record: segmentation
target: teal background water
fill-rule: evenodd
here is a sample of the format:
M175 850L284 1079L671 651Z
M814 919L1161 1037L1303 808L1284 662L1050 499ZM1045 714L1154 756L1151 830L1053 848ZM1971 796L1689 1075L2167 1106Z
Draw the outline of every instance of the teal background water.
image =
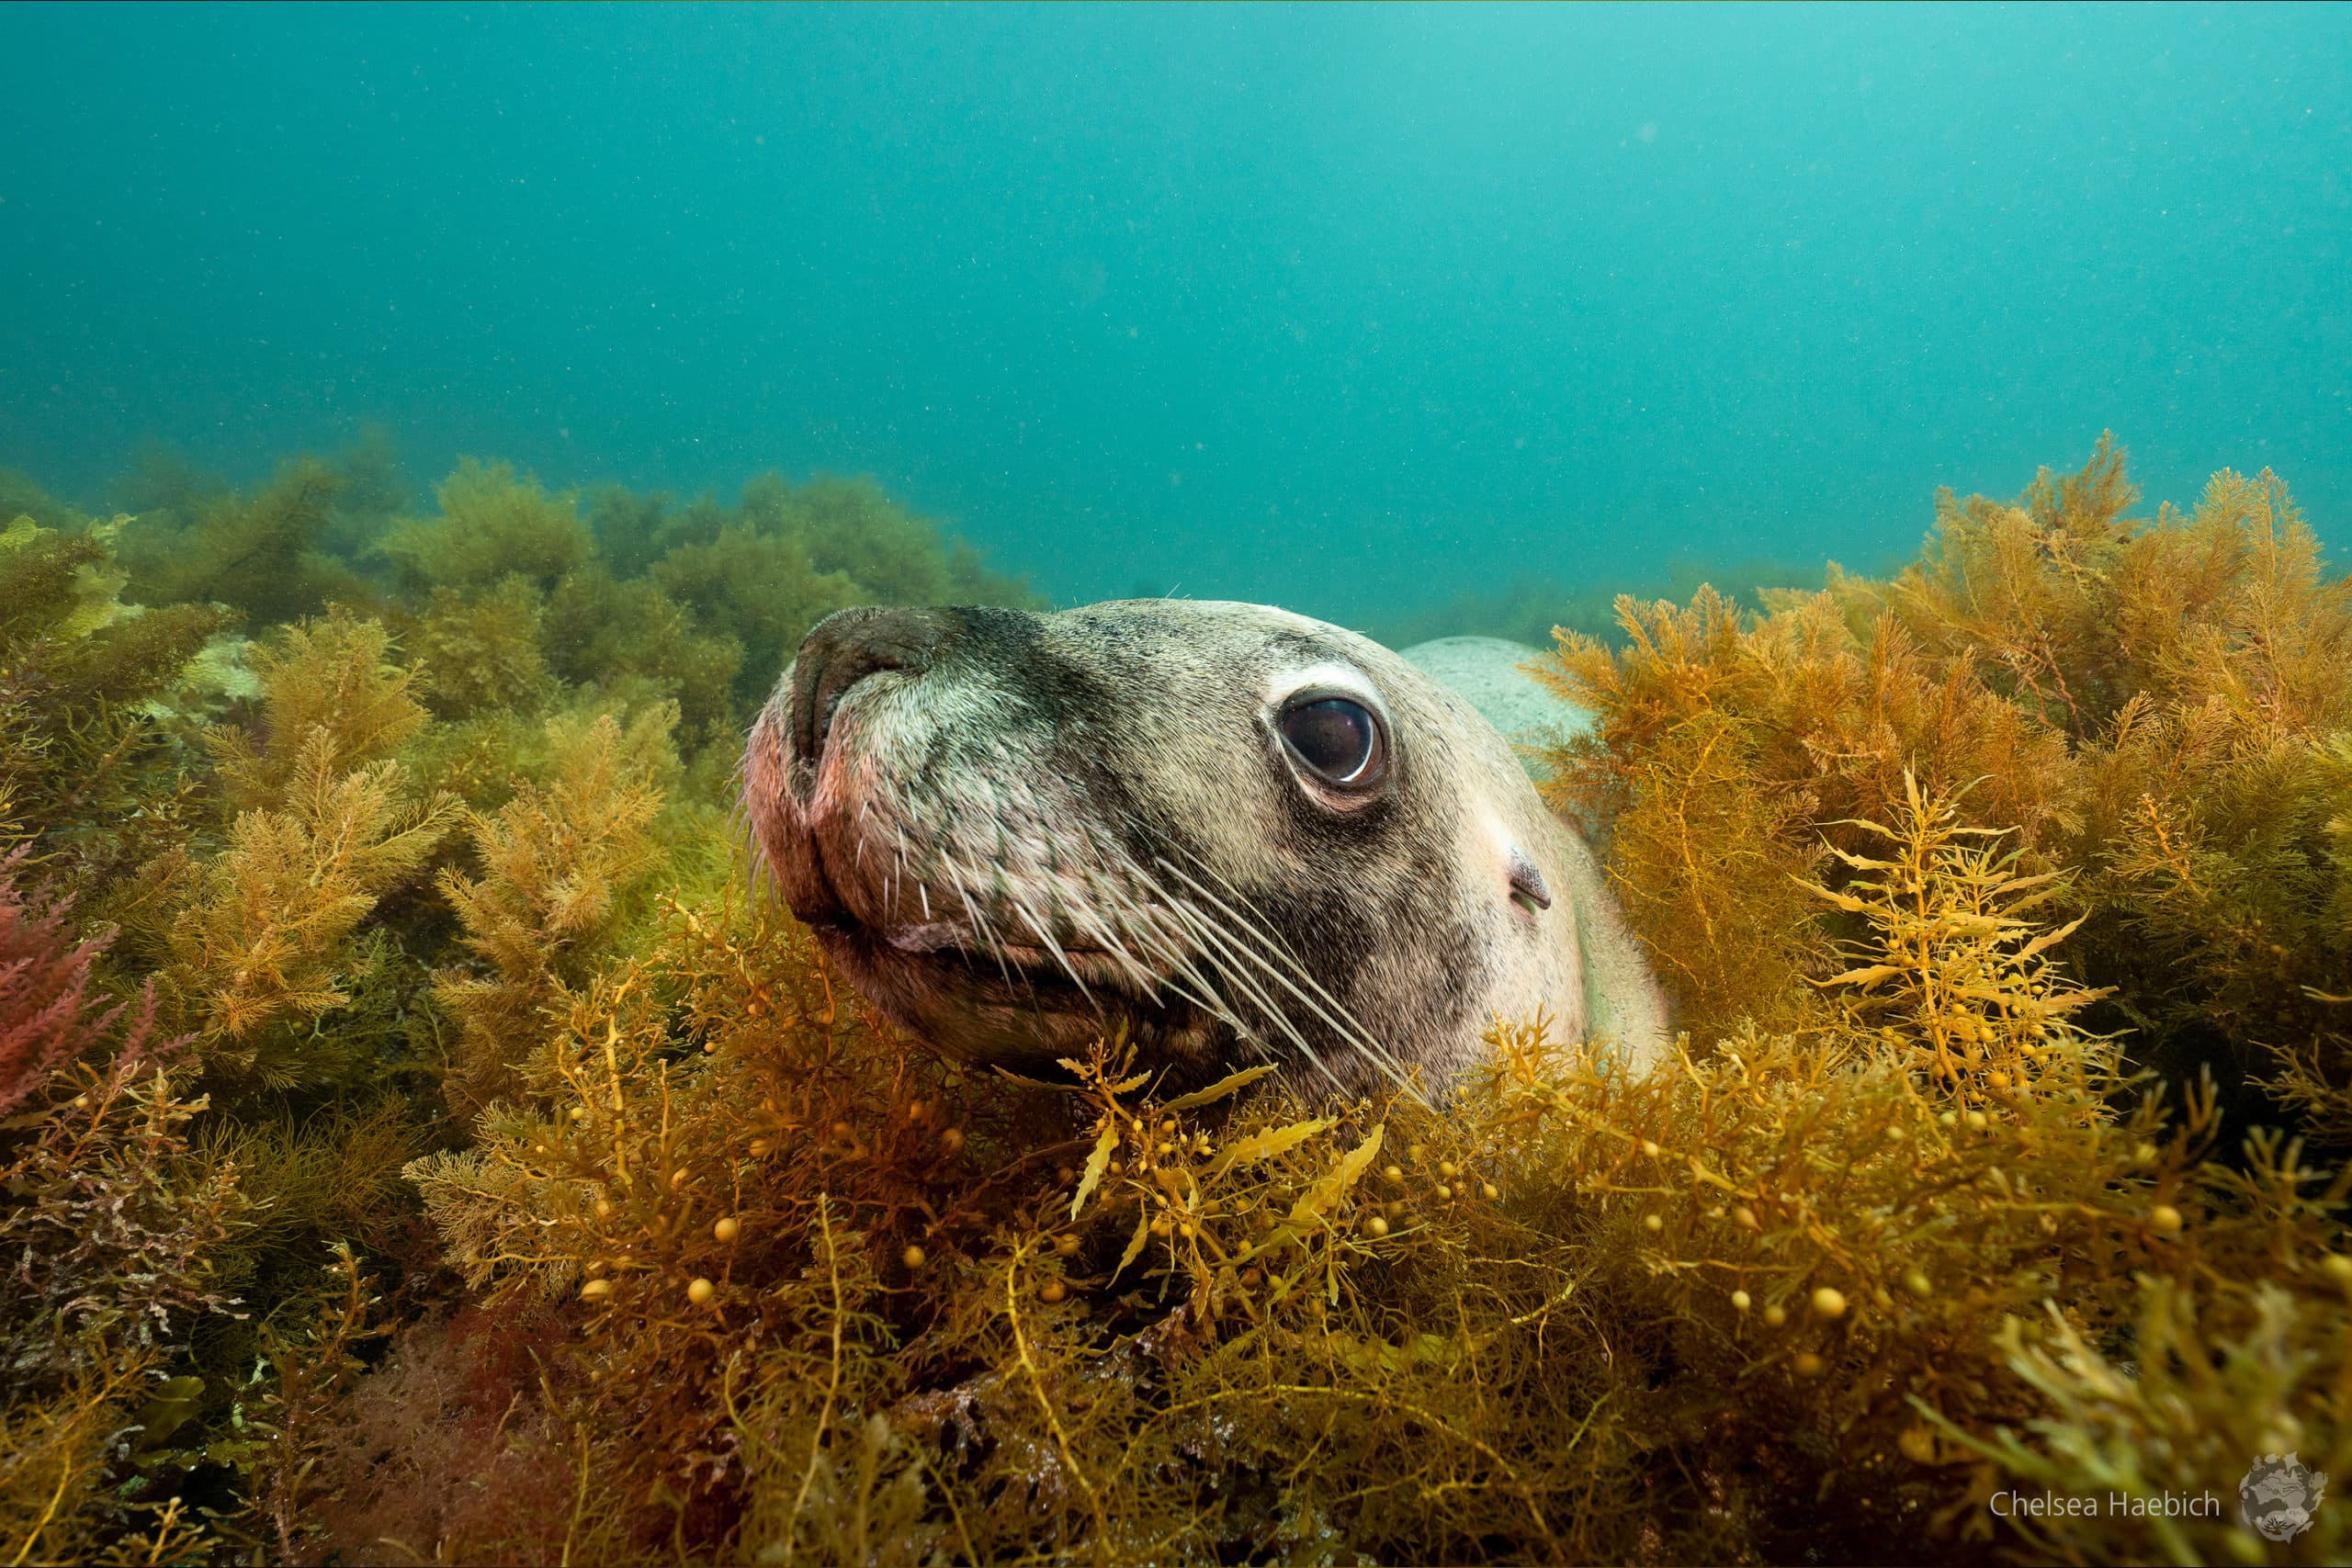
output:
M10 7L0 17L0 459L76 498L99 499L142 441L242 476L382 420L421 480L464 451L513 457L551 482L729 489L760 468L868 471L1065 602L1143 591L1263 599L1358 623L1526 578L1579 585L1749 557L1878 566L1917 544L1939 483L2005 493L2114 428L2153 495L2189 499L2211 468L2278 466L2337 543L2352 518L2352 18L2346 7L1205 8Z

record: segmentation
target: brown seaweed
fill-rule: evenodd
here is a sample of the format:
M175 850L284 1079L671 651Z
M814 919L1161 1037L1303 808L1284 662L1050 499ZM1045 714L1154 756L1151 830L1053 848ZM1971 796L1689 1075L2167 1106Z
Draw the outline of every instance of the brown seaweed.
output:
M876 1018L741 870L723 805L745 711L803 623L847 600L1023 595L867 484L754 481L737 506L605 494L588 509L491 464L461 468L431 516L397 525L383 457L288 475L254 499L181 475L133 522L92 519L49 501L0 537L0 824L16 851L0 899L0 1230L12 1272L0 1300L0 1555L157 1561L1100 1561L2258 1560L2233 1511L2012 1520L1987 1506L2000 1492L2228 1498L2255 1455L2292 1450L2333 1475L2352 1462L2346 1379L2352 974L2352 604L2274 476L2219 476L2195 512L2139 519L2120 450L2005 502L1944 498L1921 559L1886 581L1831 572L1822 591L1618 605L1622 642L1565 635L1543 674L1597 714L1594 737L1550 758L1556 799L1598 821L1611 874L1680 1009L1681 1047L1645 1078L1594 1071L1578 1043L1505 1020L1477 1071L1416 1101L1316 1102L1250 1072L1177 1096L1109 1038L1047 1085L970 1072ZM2334 1561L2352 1539L2332 1502L2280 1560Z

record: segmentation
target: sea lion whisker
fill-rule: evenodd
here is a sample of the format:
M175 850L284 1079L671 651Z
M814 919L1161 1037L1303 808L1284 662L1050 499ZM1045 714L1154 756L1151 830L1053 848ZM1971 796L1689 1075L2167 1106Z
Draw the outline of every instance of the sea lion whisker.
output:
M1094 937L1104 953L1124 965L1147 998L1159 983L1158 977L1132 953L1127 943L1113 931L1108 924L1094 917L1086 900L1072 906L1071 919L1083 933ZM1100 891L1090 889L1091 897L1101 897Z
M1287 1036L1307 1060L1343 1094L1347 1089L1289 1015L1230 959L1230 953L1248 951L1184 902L1170 896L1142 867L1133 867L1134 874L1155 894L1156 907L1166 911L1193 938L1188 949L1213 969L1228 987L1242 993L1257 1008L1261 1015ZM1227 1021L1244 1036L1255 1039L1258 1032L1230 1016Z
M1325 992L1322 1000L1304 990L1260 952L1202 921L1201 932L1230 944L1235 951L1257 963L1272 978L1312 1010L1396 1085L1419 1100L1418 1090L1390 1053ZM1227 917L1281 953L1317 992L1323 991L1283 947L1162 856L1157 863L1182 879ZM1323 1006L1326 1000L1346 1019L1336 1018Z
M1163 989L1240 1032L1246 1032L1229 1007L1212 986L1148 922L1137 921L1128 928L1132 934L1123 942L1098 920L1089 931L1103 940L1103 952L1129 968L1143 1001L1155 1002ZM1164 965L1168 973L1156 973L1136 956L1135 948L1139 947ZM1121 907L1121 913L1134 914L1132 908L1105 889L1093 889L1094 894Z
M1114 888L1101 888L1097 893L1130 918L1125 923L1136 945L1143 946L1170 972L1167 976L1155 976L1129 956L1142 978L1147 998L1162 985L1236 1031L1237 1034L1255 1041L1255 1034L1238 1017L1236 1010L1195 966L1193 958L1202 955L1176 942L1155 922L1139 917L1164 908L1164 900L1151 911L1141 910L1125 894ZM1178 983L1180 978L1191 982L1191 990ZM1124 945L1114 950L1126 956Z
M899 844L890 880L890 894L886 908L895 910L898 906L899 889L908 878L907 858L902 837ZM927 891L922 878L916 878L916 884L925 922L929 923L932 918L928 903Z
M1278 939L1250 920L1248 917L1195 883L1196 890L1282 959L1313 996L1299 993L1298 987L1284 981L1285 986L1317 1010L1326 1022L1374 1061L1394 1082L1406 1083L1401 1065L1376 1034L1363 1025L1356 1016L1328 991ZM1238 890L1213 867L1194 857L1204 873L1217 879L1238 897ZM1263 964L1263 955L1252 953ZM1181 869L1170 866L1182 876Z
M1346 1023L1342 1032L1354 1031L1358 1045L1383 1055L1388 1055L1377 1037L1320 984L1314 975L1273 935L1188 876L1186 880L1200 896L1212 901L1224 914L1282 958L1301 982ZM1227 877L1197 854L1173 845L1187 855L1204 874L1215 880L1238 900L1243 897ZM1161 857L1163 864L1182 877L1185 873Z
M1008 989L1013 986L1011 969L982 911L964 886L960 874L951 861L946 863L956 887L974 932L992 957L996 959Z
M1145 945L1172 972L1182 973L1196 983L1213 990L1192 962L1200 955L1194 945L1182 940L1184 928L1170 907L1170 900L1152 884L1153 903L1139 904L1129 895L1119 889L1105 889L1105 897L1126 916L1125 925L1138 943Z
M1061 944L1054 939L1049 930L1017 895L1011 895L1011 900L1014 908L1037 933L1040 942L1069 976L1090 1005L1096 1005L1092 994L1069 961Z
M1337 1089L1344 1094L1348 1087L1336 1074L1286 1011L1276 1005L1228 963L1218 962L1217 970L1229 985L1245 992L1256 1007L1260 1018L1270 1021L1294 1046L1297 1055L1306 1061ZM1272 1055L1262 1028L1251 1026L1236 1018L1230 1019L1238 1037L1252 1042L1262 1055Z
M1236 1037L1249 1041L1263 1054L1265 1049L1256 1032L1239 1016L1238 1011L1191 962L1169 945L1160 953L1175 975L1163 982L1167 988L1234 1031ZM1152 942L1165 943L1165 939L1154 936Z
M1194 951L1216 969L1227 984L1244 994L1256 1007L1261 1014L1284 1033L1311 1065L1344 1094L1348 1089L1285 1011L1260 988L1250 976L1232 963L1227 950L1246 952L1227 934L1218 931L1197 913L1173 902L1170 906L1195 937ZM1244 1034L1255 1032L1243 1028Z
M1377 1070L1408 1093L1414 1093L1412 1085L1377 1042L1351 1030L1344 1016L1336 1019L1309 995L1292 983L1263 955L1232 935L1204 922L1201 935L1231 953L1249 960L1294 996ZM1253 987L1253 994L1261 997L1261 1003L1303 1047L1310 1049L1288 1012Z
M1115 887L1089 884L1089 897L1074 907L1072 919L1102 942L1104 949L1126 964L1147 998L1169 978L1154 971L1135 955L1134 948L1143 947L1172 974L1182 968L1182 959L1147 915ZM1095 916L1090 906L1098 901L1106 906L1115 920L1108 922Z
M726 835L731 852L746 866L750 880L750 890L755 900L775 897L775 873L769 863L766 849L752 819L746 783L748 776L748 759L738 763L735 773L737 793L727 815Z

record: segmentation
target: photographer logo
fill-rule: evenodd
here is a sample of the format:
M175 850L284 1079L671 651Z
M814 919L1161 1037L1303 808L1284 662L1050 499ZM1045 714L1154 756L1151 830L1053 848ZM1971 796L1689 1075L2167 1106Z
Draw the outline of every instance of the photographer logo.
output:
M2255 1461L2240 1483L2241 1513L2245 1523L2270 1540L2287 1542L2310 1526L2325 1491L2327 1476L2308 1469L2292 1450L2283 1455L2263 1455Z

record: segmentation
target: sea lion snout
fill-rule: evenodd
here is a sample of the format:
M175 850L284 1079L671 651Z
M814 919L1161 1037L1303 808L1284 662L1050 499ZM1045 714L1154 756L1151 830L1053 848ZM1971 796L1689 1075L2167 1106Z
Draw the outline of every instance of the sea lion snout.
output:
M803 639L791 668L792 697L790 725L796 774L804 780L814 775L840 702L860 682L888 670L919 674L929 668L952 632L951 611L940 608L863 607L842 610L825 618Z

